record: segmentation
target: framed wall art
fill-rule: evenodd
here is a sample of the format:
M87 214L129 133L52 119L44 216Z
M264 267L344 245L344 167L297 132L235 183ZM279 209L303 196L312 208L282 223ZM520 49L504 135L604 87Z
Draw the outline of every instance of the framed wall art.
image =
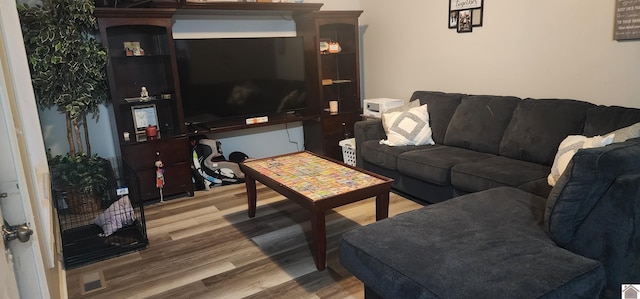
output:
M481 27L483 24L483 4L484 0L449 0L449 7L448 28L455 29L460 33L465 32L471 32L473 27Z
M640 0L616 0L616 11L614 23L614 39L618 41L640 39Z
M472 32L473 25L472 20L472 10L468 9L469 10L462 10L458 12L458 19L457 32L461 33L464 32Z

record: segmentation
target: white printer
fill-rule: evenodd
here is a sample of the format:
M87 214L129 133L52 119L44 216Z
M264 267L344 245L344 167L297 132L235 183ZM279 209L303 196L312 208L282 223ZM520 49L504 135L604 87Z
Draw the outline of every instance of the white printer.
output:
M380 118L383 112L392 108L401 106L405 104L404 100L400 99L382 98L376 98L372 99L364 99L363 104L363 115L367 117L371 117Z

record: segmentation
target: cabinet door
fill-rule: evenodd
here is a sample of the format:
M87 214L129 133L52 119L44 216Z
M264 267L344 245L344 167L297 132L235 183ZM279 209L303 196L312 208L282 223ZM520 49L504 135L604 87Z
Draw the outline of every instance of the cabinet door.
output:
M344 139L353 137L353 128L355 121L360 120L359 114L341 114L333 116L322 117L323 141L323 147L324 155L331 158L342 161L342 149L338 143Z
M333 53L325 51L320 54L320 68L322 89L321 90L321 98L324 103L336 99L339 103L339 113L347 113L360 112L359 68L358 53L357 18L355 23L332 23L319 25L319 35L321 41L326 41L330 43L336 43L340 45L340 51ZM328 19L323 22L329 22Z
M154 162L161 159L165 165L171 165L181 163L190 162L190 150L187 138L177 138L173 139L164 139L146 142L142 142L134 144L122 146L122 153L125 159L134 170L139 170L151 168L155 168Z
M165 166L163 176L164 176L165 184L162 190L164 196L168 196L183 193L188 193L189 195L193 195L193 185L190 164L184 163L178 164ZM137 174L140 186L140 197L143 201L160 198L160 191L156 185L156 169L146 169L137 172Z
M190 148L187 138L183 138L163 139L126 145L121 147L124 160L128 163L135 172L138 178L139 183L141 200L146 200L159 198L160 194L156 184L156 171L155 162L160 159L163 163L165 184L163 188L163 195L167 196L183 193L193 194L194 187L192 181Z

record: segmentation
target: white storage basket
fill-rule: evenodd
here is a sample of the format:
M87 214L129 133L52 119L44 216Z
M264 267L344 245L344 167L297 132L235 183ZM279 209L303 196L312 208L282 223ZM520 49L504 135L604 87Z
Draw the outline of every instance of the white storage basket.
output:
M342 147L343 159L344 163L352 166L356 166L356 151L355 138L351 138L349 139L341 140L338 145Z

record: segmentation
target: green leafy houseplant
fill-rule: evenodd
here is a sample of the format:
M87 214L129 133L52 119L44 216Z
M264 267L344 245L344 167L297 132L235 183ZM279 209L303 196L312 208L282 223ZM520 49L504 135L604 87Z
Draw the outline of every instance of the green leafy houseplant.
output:
M91 212L100 208L102 200L108 200L109 173L113 173L107 160L91 155L87 123L88 114L97 119L99 106L107 101L108 93L106 74L107 53L103 46L96 40L97 24L94 14L94 0L43 0L41 5L18 4L18 8L24 40L36 101L41 108L55 108L65 115L67 136L69 151L65 156L48 156L54 189L64 191L67 204L74 212Z
M45 108L57 107L60 112L65 114L69 154L73 157L78 153L84 152L82 132L84 132L84 141L87 153L91 154L87 126L87 115L91 114L96 119L99 105L105 102L108 96L106 73L107 54L103 46L96 40L97 24L94 15L94 0L43 0L42 5L29 6L28 4L19 4L18 8L31 75L36 99L40 107Z
M74 156L68 154L64 156L60 155L53 157L49 154L49 162L52 172L53 185L55 189L65 192L68 206L75 212L91 212L100 209L103 202L107 202L110 200L109 193L110 182L114 180L109 161L99 157L96 155L90 156L85 153L80 153Z
M63 187L72 187L84 194L94 196L100 196L104 195L108 188L109 179L104 167L109 167L108 161L95 155L91 156L81 152L74 157L68 154L64 156L59 155L50 158L49 162L56 175L54 184Z

